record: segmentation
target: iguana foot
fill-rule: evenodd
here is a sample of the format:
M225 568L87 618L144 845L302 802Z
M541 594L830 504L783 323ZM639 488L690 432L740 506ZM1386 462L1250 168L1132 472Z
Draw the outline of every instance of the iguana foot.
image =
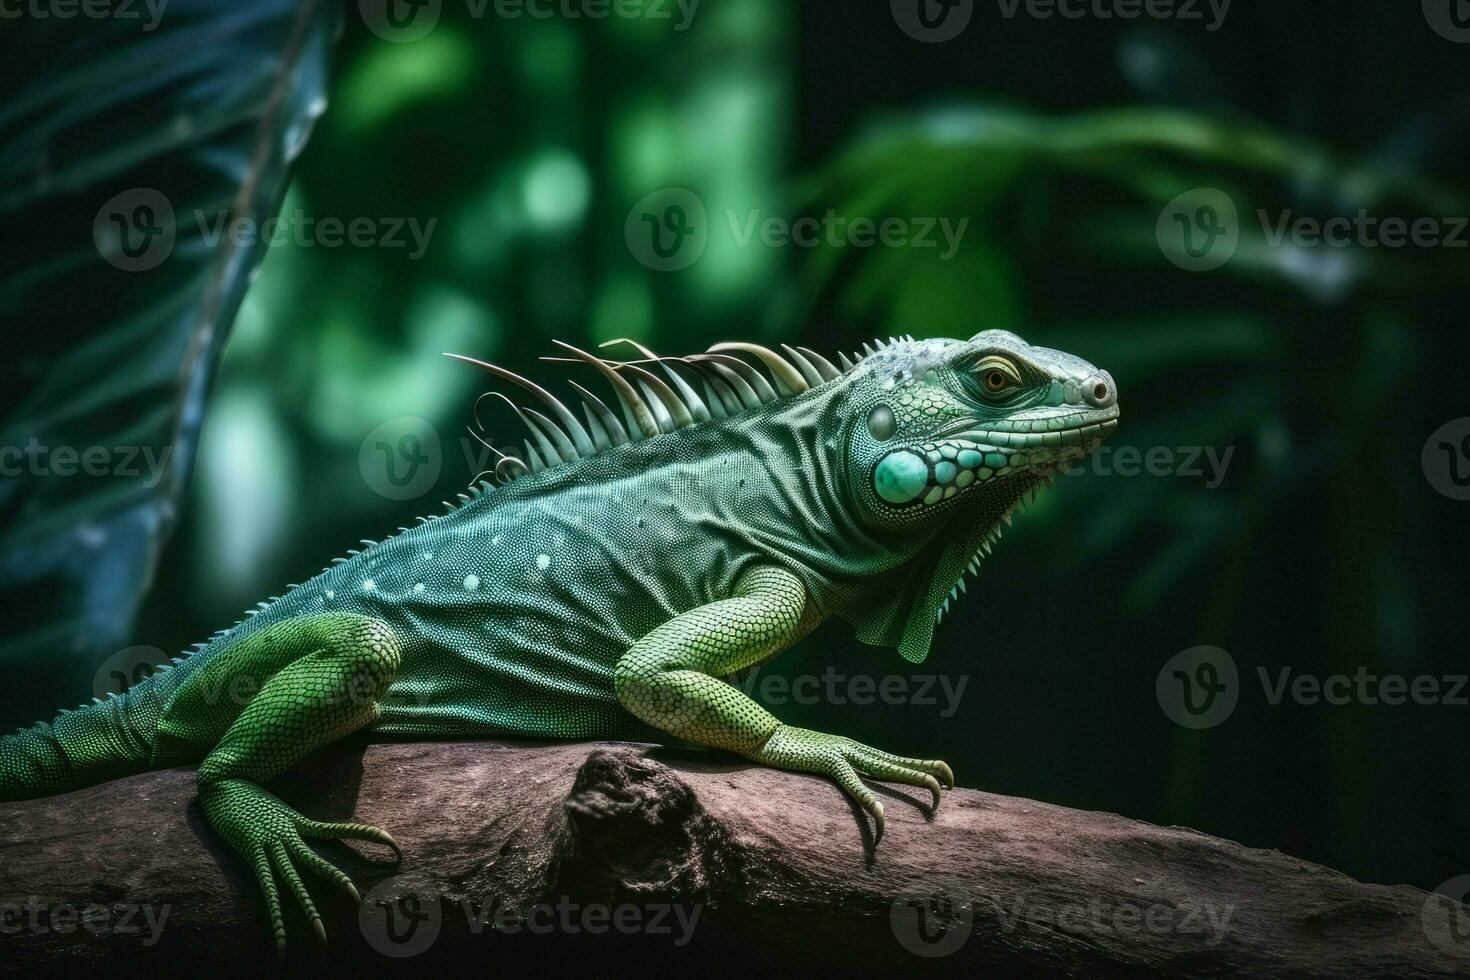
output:
M861 780L860 774L876 779L928 787L932 796L931 810L937 810L940 800L940 787L953 788L954 780L950 767L942 761L907 758L881 751L848 738L794 727L782 724L776 729L753 757L758 762L782 769L818 773L831 777L873 817L875 824L874 847L882 838L886 823L884 806Z
M305 838L332 840L354 839L379 843L391 848L399 861L402 852L390 835L376 827L349 823L325 823L305 818L269 793L247 780L227 779L201 787L200 798L205 815L218 834L251 864L266 900L278 952L285 949L286 933L277 884L277 875L289 887L320 940L325 941L326 935L322 920L295 865L300 864L337 885L355 901L361 902L359 893L347 875L307 846Z

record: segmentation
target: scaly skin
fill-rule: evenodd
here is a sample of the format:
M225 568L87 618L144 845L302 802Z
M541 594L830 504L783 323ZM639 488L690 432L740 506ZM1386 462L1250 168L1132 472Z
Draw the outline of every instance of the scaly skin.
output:
M846 619L865 643L895 646L911 662L924 659L937 621L1017 505L1057 468L1089 451L1117 425L1116 390L1110 376L1073 356L1032 346L1001 330L969 340L894 341L840 373L820 359L745 349L773 368L769 381L747 366L696 360L705 400L669 369L674 388L625 364L616 376L631 441L612 413L588 411L588 429L553 407L558 421L531 414L536 451L501 465L508 482L328 568L128 692L0 740L0 801L48 795L151 768L197 761L200 802L211 825L250 865L264 895L278 947L286 943L280 888L286 886L320 936L323 925L298 871L302 866L356 896L350 879L308 847L307 840L351 838L398 847L384 831L358 824L323 824L300 816L261 787L309 752L358 730L417 737L652 738L658 730L776 767L830 776L873 816L881 840L885 814L862 776L929 788L935 806L954 776L945 763L890 754L846 738L785 726L723 678L779 654L831 615Z

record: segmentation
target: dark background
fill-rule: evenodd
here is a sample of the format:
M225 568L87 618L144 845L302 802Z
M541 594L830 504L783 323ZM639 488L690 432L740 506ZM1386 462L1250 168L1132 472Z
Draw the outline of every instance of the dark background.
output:
M474 473L458 448L483 378L439 356L454 349L553 379L559 368L534 363L556 337L584 345L628 335L674 355L733 338L851 350L873 335L955 336L1001 326L1109 367L1119 383L1124 422L1111 445L1235 452L1218 488L1188 474L1067 477L1016 524L938 632L930 660L915 667L830 623L765 673L938 674L967 679L957 713L918 703L777 705L781 717L907 754L946 758L964 785L1197 829L1321 862L1368 881L1433 886L1470 870L1470 793L1464 773L1468 705L1270 704L1256 673L1451 675L1467 673L1464 571L1470 505L1436 493L1420 462L1429 434L1466 411L1467 250L1267 247L1253 215L1465 216L1470 46L1437 35L1416 3L1234 3L1216 32L1200 21L1007 18L984 2L961 37L935 45L905 35L885 4L703 0L686 32L667 22L471 17L455 2L425 39L391 44L370 32L350 4L327 84L329 106L291 174L283 214L437 220L423 257L388 248L272 248L243 303L207 404L196 466L136 624L118 626L125 643L73 655L36 648L5 660L0 723L26 724L89 696L96 668L122 644L181 650L365 538L377 538L469 484ZM721 227L727 210L785 217L833 210L845 216L970 219L954 258L915 248L740 248ZM1194 187L1222 187L1241 209L1241 249L1223 269L1192 273L1170 264L1153 233L1161 208ZM633 202L667 185L693 189L710 213L710 246L689 269L661 274L638 263L622 232ZM1168 658L1199 644L1227 649L1240 669L1239 707L1220 726L1192 732L1169 721L1154 688ZM406 503L379 495L358 460L370 431L403 415L429 419L444 443L438 487ZM7 310L17 342L45 327L33 305ZM38 608L11 608L16 630L34 627ZM85 299L58 293L45 300L63 313ZM508 419L486 410L489 428L512 434Z

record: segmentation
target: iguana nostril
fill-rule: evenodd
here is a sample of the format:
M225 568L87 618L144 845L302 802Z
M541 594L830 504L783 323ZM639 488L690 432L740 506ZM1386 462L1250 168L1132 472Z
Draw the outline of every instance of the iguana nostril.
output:
M1116 401L1116 391L1111 376L1105 371L1099 371L1081 383L1081 393L1085 401L1096 408L1108 408Z

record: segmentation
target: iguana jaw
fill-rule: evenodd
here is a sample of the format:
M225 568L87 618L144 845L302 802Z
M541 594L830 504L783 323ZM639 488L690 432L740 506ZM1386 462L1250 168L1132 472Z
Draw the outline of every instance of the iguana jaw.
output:
M996 482L992 490L1004 504L999 510L988 509L975 520L962 508L957 508L955 518L932 540L920 565L933 569L924 588L917 593L898 645L900 653L911 662L921 662L927 655L935 628L966 589L966 575L975 575L1015 515L1053 482L1056 471L1091 453L1117 428L1118 412L1116 404L1103 412L1079 414L1068 429L1047 429L1048 437L1036 432L1003 431L990 426L983 430L970 426L951 427L958 430L935 443L936 447L968 445L989 455L1004 449L1005 465L995 469L989 478ZM1001 448L995 442L1016 442Z

